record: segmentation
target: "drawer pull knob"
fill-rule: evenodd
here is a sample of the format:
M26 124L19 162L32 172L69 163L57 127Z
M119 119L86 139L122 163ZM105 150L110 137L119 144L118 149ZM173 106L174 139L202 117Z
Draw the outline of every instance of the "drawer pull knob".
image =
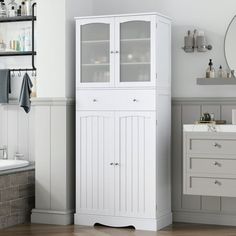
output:
M213 146L215 147L219 147L220 149L221 145L217 143L214 143Z
M93 99L93 102L97 102L97 99Z
M218 180L215 180L214 184L218 185L222 185L221 184Z

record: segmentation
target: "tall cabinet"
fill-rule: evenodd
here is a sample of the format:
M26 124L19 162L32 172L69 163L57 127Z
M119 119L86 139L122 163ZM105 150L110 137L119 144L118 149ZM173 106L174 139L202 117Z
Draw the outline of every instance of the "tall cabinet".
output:
M170 179L171 83L171 23L169 18L155 13L76 18L76 160L76 204L75 223L81 225L92 225L98 223L110 226L133 226L137 229L152 230L158 230L172 222L171 206Z

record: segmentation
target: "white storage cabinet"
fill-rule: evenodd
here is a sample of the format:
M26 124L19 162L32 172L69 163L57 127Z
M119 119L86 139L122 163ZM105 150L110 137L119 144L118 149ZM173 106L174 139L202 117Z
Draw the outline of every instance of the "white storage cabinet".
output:
M111 226L133 226L138 229L156 230L172 223L171 207L170 174L171 85L171 26L169 18L153 13L141 14L76 18L76 68L77 72L76 79L76 204L75 223L81 225L92 225L99 223Z

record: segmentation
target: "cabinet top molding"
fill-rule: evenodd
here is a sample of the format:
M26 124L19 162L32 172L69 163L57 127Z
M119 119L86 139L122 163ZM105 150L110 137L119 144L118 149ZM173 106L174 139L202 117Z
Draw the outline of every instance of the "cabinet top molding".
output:
M149 12L145 13L139 13L127 14L123 14L107 15L103 15L89 16L75 17L75 20L86 19L96 18L113 17L120 17L137 16L141 16L154 15L165 18L171 21L172 19L169 17L160 13L154 12Z

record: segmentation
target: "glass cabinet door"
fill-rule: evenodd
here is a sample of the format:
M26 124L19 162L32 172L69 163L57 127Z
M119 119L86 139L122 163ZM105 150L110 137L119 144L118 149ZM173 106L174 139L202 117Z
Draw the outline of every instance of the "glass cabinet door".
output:
M120 17L117 21L116 25L119 29L119 39L116 45L119 60L116 64L120 67L116 67L116 71L118 71L119 75L119 85L124 86L128 85L128 84L136 86L151 85L156 76L152 74L153 67L152 62L155 55L155 48L152 44L154 38L154 34L152 32L152 25L155 24L155 20L153 21L148 17L133 17L133 19L127 19Z
M107 19L99 20L99 22L86 22L80 25L80 30L77 29L77 39L80 38L79 52L77 51L79 54L79 62L77 66L77 82L78 86L85 87L105 87L110 86L113 82L113 70L114 64L113 59L114 54L111 54L112 40L114 32L112 32L112 25L114 24ZM79 37L78 35L79 30Z

